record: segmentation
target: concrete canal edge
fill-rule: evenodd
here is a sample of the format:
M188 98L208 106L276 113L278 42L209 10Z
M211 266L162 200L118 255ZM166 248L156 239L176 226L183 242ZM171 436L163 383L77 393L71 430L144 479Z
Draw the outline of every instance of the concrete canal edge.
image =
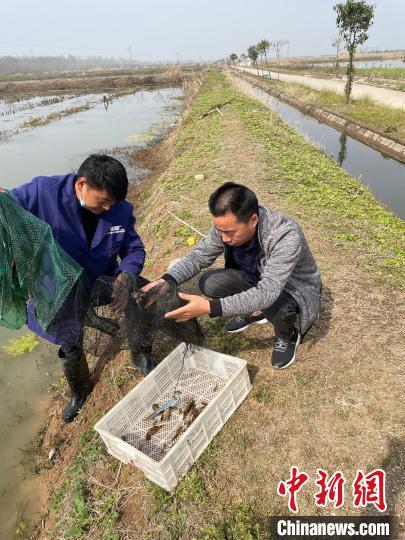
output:
M252 78L244 76L238 74L237 77L266 92L276 98L296 108L302 112L310 115L322 122L327 124L371 147L405 164L405 145L401 144L394 140L380 134L357 122L338 115L318 106L309 104L287 93L271 87L259 81L253 80Z

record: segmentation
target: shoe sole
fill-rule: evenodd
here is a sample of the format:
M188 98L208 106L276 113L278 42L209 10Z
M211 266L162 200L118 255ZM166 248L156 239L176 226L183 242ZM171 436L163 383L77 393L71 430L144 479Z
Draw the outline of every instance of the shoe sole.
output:
M294 362L296 358L296 352L299 345L300 343L301 337L298 333L298 336L295 348L294 350L294 354L290 362L283 366L271 366L275 369L285 369L292 365Z
M236 333L241 332L248 328L250 326L254 324L264 324L268 323L267 319L261 319L263 320L256 321L248 324L241 328L234 330L225 330L229 333Z

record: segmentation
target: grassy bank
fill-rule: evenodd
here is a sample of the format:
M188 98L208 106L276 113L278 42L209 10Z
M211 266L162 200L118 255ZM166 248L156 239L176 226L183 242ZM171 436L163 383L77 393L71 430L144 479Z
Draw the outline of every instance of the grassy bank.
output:
M391 67L387 68L381 67L359 68L356 67L355 71L355 75L364 77L368 79L391 79L400 81L404 82L404 89L405 87L405 67Z
M350 482L358 468L368 471L381 466L386 470L388 511L405 521L402 479L405 469L405 425L399 404L403 394L403 345L398 325L403 318L404 252L404 222L385 210L370 192L282 122L276 114L235 90L223 74L211 70L183 122L165 143L151 151L153 156L160 157L160 167L136 196L139 231L146 242L148 257L145 274L149 278L160 276L172 259L188 251L187 239L195 233L171 217L170 211L203 232L211 226L206 203L209 194L221 183L230 179L246 183L258 194L260 201L299 220L322 272L324 287L320 320L308 341L301 346L297 364L282 373L271 369L270 358L274 335L270 324L235 336L223 332L223 319L202 319L208 347L247 359L254 388L249 396L171 495L147 481L137 469L122 466L107 454L91 426L141 378L123 353L108 365L77 421L64 427L59 417L66 391L62 385L55 390L48 424L37 446L44 477L50 491L50 509L41 538L159 539L244 540L267 538L267 516L288 513L286 501L275 493L278 481L288 478L291 465L297 465L315 480L317 467L330 471L342 470ZM350 504L349 487L343 509L314 507L314 486L307 486L299 494L300 515L359 514ZM165 342L153 346L156 357L162 358L173 345ZM219 113L200 118L215 105L231 100ZM52 447L57 449L55 460L49 464L47 456Z
M175 66L159 70L131 70L130 74L123 73L119 70L112 70L105 73L96 71L90 74L85 72L60 74L49 78L35 78L28 80L15 79L3 82L0 79L0 99L16 99L23 97L52 93L57 94L63 92L118 92L130 88L134 90L148 87L157 88L165 86L176 86L193 77L195 73L202 70L198 69L193 71L189 69L185 70Z
M175 67L168 65L166 66L152 66L125 68L106 68L84 69L80 69L68 71L64 70L51 72L31 73L20 73L8 74L0 73L0 82L28 81L39 80L37 81L67 78L83 78L119 76L148 75L155 75L164 71L169 71ZM185 73L193 73L196 69L196 64L181 65L180 70ZM201 65L198 69L204 69Z
M325 66L314 64L287 63L283 64L271 63L259 62L259 68L268 69L276 71L279 69L283 71L301 74L309 73L315 76L318 75L327 75L331 77L336 77L336 72L334 66ZM405 82L405 67L359 67L355 66L355 77L365 77L371 79L391 79ZM340 61L340 68L339 70L342 75L346 74L347 61ZM335 62L336 58L332 61Z
M405 111L377 104L370 99L365 98L359 99L352 99L350 104L346 106L344 95L339 93L327 90L319 91L306 86L295 83L290 83L278 80L259 77L249 74L249 77L258 80L262 83L278 89L304 101L307 105L316 105L345 118L359 122L364 126L374 131L405 145Z
M393 67L389 68L379 67L355 67L354 76L354 81L380 87L401 91L405 91L405 67ZM337 77L336 70L333 65L328 66L306 63L293 63L295 62L275 64L273 63L267 65L261 61L258 66L263 69L269 69L272 71L304 76L305 75L320 78L331 79ZM339 77L346 76L346 71L347 61L341 61L338 73Z

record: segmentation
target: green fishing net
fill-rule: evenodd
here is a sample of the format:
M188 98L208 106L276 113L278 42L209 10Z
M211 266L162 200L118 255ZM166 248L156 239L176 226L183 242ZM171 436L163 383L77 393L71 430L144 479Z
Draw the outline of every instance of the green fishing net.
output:
M10 192L6 193L0 192L0 325L13 329L18 329L27 322L27 303L29 299L33 301L37 318L42 329L46 330L77 283L82 273L82 269L54 240L50 226L25 210L14 201Z
M106 356L110 357L122 350L128 349L135 354L143 347L164 336L199 345L204 342L204 336L196 319L179 324L164 317L165 313L186 304L178 295L178 289L171 284L156 287L146 293L140 290L148 280L123 272L119 281L113 276L101 276L93 283L89 283L82 268L55 242L50 226L25 210L14 201L11 194L0 193L0 302L0 325L16 330L27 322L27 300L29 312L33 307L37 322L47 334L47 339L65 347L80 346L95 357Z

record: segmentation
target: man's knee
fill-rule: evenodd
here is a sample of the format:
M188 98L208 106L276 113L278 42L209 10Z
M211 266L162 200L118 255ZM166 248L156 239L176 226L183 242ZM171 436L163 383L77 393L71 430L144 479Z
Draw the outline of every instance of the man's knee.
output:
M290 320L296 316L299 312L299 307L297 303L293 298L288 295L281 293L283 294L279 298L268 310L264 310L264 314L268 320L273 320L286 321Z
M279 318L283 320L286 320L298 314L298 306L295 301L285 302L280 308L279 311Z
M221 297L223 292L222 290L223 288L220 284L218 278L218 270L210 270L203 274L199 280L198 284L199 288L203 295L212 298Z

